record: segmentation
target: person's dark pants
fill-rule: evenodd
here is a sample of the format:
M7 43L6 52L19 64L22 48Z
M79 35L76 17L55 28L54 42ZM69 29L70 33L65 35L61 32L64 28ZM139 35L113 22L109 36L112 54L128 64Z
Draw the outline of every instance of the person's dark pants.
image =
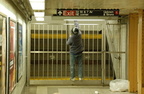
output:
M75 76L75 63L78 62L78 77L81 78L82 78L83 68L82 62L83 58L83 54L81 53L75 55L75 54L70 53L70 75L72 80Z

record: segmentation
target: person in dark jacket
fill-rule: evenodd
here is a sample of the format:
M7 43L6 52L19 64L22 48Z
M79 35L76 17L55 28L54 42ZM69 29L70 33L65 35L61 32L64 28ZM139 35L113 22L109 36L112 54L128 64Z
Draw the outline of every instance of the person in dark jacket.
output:
M72 28L71 32L71 36L69 38L67 42L67 45L71 46L70 47L70 77L71 75L70 79L73 81L75 81L75 66L76 60L78 63L78 74L79 80L82 80L82 72L83 68L82 65L83 67L82 63L83 57L82 51L83 53L83 47L81 33L82 35L81 31L80 31L78 26L74 26L76 27Z

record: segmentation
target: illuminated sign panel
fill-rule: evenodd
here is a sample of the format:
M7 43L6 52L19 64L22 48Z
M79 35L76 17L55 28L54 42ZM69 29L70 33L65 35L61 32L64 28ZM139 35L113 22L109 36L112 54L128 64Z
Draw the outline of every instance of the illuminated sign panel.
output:
M56 16L119 16L119 9L57 9L57 13Z
M63 13L64 16L76 16L76 11L70 10L64 10Z

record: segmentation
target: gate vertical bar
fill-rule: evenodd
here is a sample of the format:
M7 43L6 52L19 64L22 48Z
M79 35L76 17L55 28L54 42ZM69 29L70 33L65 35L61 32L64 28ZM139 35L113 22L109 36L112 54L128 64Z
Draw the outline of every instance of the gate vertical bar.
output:
M101 68L102 66L101 70L102 68L102 83L104 86L105 78L105 59L106 61L105 55L105 51L106 51L105 47L106 41L105 40L106 36L105 35L105 31L103 30L105 30L102 24L101 28L102 26L102 48L101 48L103 52L102 55L101 60L102 60L101 64L102 62Z
M99 41L97 37L96 40L96 52L97 50L96 56L96 60L97 64L96 62L97 68L96 75L98 79L99 77L99 52L98 54L99 50L99 46L97 45L99 45ZM95 31L96 29L96 35L98 38L98 27L97 25Z
M92 55L92 78L94 78L94 54L93 52ZM93 34L92 44L93 48L92 46L92 51L94 52L94 38L95 40L94 36L95 36L94 30L94 26L93 24L93 28L92 32L93 30L92 34Z
M107 78L105 78L105 81L108 77L109 79L109 75L110 71L109 69L111 61L112 60L110 60L113 53L110 52L111 51L109 47L109 52L107 54L106 52L106 57L108 54L108 66L105 65L105 67L108 67L108 71ZM110 32L111 36L111 40L113 36L114 38L114 36L113 32L109 31L107 32ZM114 31L114 25L112 25L112 31ZM106 61L105 64L107 63ZM111 41L112 43L112 40ZM106 71L105 70L105 72L106 72ZM106 75L106 74L105 73L105 75Z
M89 43L90 39L90 25L88 25L88 40L87 38L88 42L88 52L91 52L90 51L90 46L89 48L90 42ZM89 75L90 71L89 67L90 65L89 66L90 60L90 54L88 53L88 79L90 79L90 73Z
M97 67L96 76L98 77L99 72L98 74L99 66L99 60L98 62L99 58L98 55L99 57L99 53L96 53L96 57ZM99 44L98 39L97 37L96 40L96 51L98 52L99 47L98 46L98 42ZM96 26L96 36L98 36L98 30L97 27L99 26Z
M62 31L60 29L61 38L60 36L61 44L61 48L60 46L61 50L61 61L60 66L61 64L60 69L61 69L60 74L61 75L60 78L62 78L62 70L63 72L62 67L62 43L63 45L62 40Z
M56 78L58 78L58 53L56 53L56 58L57 56L56 61ZM56 47L57 45L56 50L57 52L58 50L58 41L59 37L58 36L59 34L58 29L59 31L58 26L57 24L57 32L56 36L57 34L56 38L57 42L55 43L57 43Z
M35 70L36 65L35 67L36 61L35 63L36 57L35 59L36 54L34 52L34 64L33 73L34 77L33 77L35 80L35 74L36 76L35 72L36 68ZM36 35L35 37L36 33L35 28L35 24L33 25L34 27L34 51L36 51L35 47L36 43L35 44L36 39ZM31 32L31 31L30 30L30 32Z
M65 53L65 67L66 65L65 72L65 77L68 77L68 71L67 73L68 69L68 64L67 60L68 62L67 53L66 53ZM66 40L67 42L67 33L65 29L65 27L64 25L62 30L64 31L64 34L66 34L65 42ZM66 52L68 51L67 49L67 45L65 45Z
M64 56L65 60L65 77L67 77L67 62L66 53L64 54L65 58ZM68 34L65 32L64 26L62 26L63 33L66 35ZM65 52L67 52L67 45L65 44L65 50L66 48ZM64 43L66 43L67 39L67 35L64 41L66 41Z
M38 25L38 51L40 51L40 25ZM40 53L38 53L38 78L41 78L39 77L39 73L40 67L39 69L40 63Z
M84 65L84 68L83 69L85 70L83 74L85 74L82 76L86 76L86 73L85 75L86 71L86 66L85 68L86 61L85 63L86 59L85 61L86 58L85 57L86 55L84 53L84 63L83 61ZM85 31L86 33L85 24L84 27L84 38L83 36L84 43L84 47L85 45L85 41L86 35Z
M66 53L66 56L67 60L66 62L69 66L68 67L69 71L68 69L70 75L70 64L69 65L70 60L69 55L68 54L70 53ZM67 37L66 42L67 40L68 39L70 34L69 35L68 28L70 26L66 25L65 24L64 30L66 31L66 35ZM68 51L68 46L66 44L66 48L67 50L65 51ZM67 76L68 78L68 73ZM68 60L69 62L67 62Z
M47 25L47 52L49 52L49 38L50 40L49 35L49 25ZM47 78L49 78L49 53L47 53Z
M119 47L118 45L119 49L118 47L118 52L122 52L121 48L120 44L121 46L121 35L122 33L121 28L121 24L119 22L118 29L119 33L118 31L119 35L119 45L118 43ZM119 62L120 66L119 64L120 68L120 72L119 77L123 78L122 75L122 66L123 68L122 64L122 60L120 59L119 58ZM118 55L119 57L118 58L122 57L122 53L119 53Z
M52 57L51 55L52 63L52 77L53 79L53 74L54 68L53 63L54 63L53 59L54 55L53 51L54 45L54 25L52 25Z
M44 78L44 69L45 71L44 62L44 43L45 45L44 40L44 35L45 37L44 30L44 23L43 25L43 29L42 27L43 32L42 36L43 34L43 61L42 59L43 63L43 73L42 77Z

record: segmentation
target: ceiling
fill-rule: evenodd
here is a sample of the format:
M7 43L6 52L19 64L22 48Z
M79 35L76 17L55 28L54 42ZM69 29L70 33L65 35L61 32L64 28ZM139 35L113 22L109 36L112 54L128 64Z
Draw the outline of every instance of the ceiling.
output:
M43 10L45 12L45 16L52 16L52 15L57 13L57 11L55 11L59 8L60 10L61 8L66 9L120 9L120 15L137 12L137 9L144 9L144 0L45 0L45 10ZM29 2L29 0L10 0L8 1L12 1L18 9L20 9L22 13L28 17L29 18L34 15L34 9L33 11ZM37 10L37 11L41 11L42 10Z
M120 14L127 14L131 12L136 12L137 9L144 9L144 0L45 0L45 16L47 16L51 15L56 14L56 9L58 8L62 8L69 9L67 8L74 9L76 8L77 9L120 9Z

